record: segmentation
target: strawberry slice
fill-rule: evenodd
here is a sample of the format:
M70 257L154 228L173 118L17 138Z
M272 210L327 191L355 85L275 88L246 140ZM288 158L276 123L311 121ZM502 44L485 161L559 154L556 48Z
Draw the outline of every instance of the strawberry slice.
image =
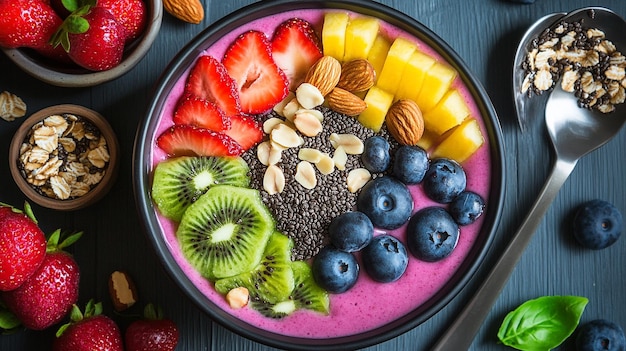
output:
M271 44L272 48L272 54L275 62L286 74L290 82L290 90L294 91L303 81L310 67L323 56L320 46L320 41L311 23L299 18L294 18L284 21L279 25L274 33Z
M244 151L239 144L230 137L222 133L211 131L207 129L182 124L172 126L161 134L157 139L157 145L167 153L172 156L216 156L220 157L227 156L238 156Z
M231 129L224 132L224 133L232 138L239 143L244 150L248 150L262 140L264 134L261 125L251 116L237 115L231 117Z
M215 103L227 116L235 115L240 112L240 104L237 89L235 82L229 75L222 63L211 56L205 55L198 58L188 76L185 88L185 94L189 94Z
M273 60L269 41L263 33L256 31L248 31L238 37L228 49L222 61L229 74L236 82L240 99L242 113L253 114L264 113L281 101L288 93L288 80Z
M190 96L183 99L178 105L174 113L173 122L176 124L187 124L219 132L230 129L230 120L224 113L215 103L194 96Z

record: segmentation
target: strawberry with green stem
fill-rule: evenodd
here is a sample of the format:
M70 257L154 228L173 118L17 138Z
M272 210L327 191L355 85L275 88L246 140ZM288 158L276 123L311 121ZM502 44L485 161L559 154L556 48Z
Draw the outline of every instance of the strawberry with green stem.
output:
M43 330L61 321L68 313L78 299L80 274L79 266L69 253L62 250L75 242L81 237L82 232L75 233L62 239L61 231L57 230L51 234L47 244L45 256L43 262L30 278L23 283L19 288L3 293L1 297L8 308L21 322L24 327L35 330Z
M0 291L8 291L16 289L20 286L36 271L43 261L46 251L46 240L45 235L39 227L36 219L29 204L26 201L23 211L6 204L0 203Z
M175 323L169 319L165 319L161 308L156 307L152 304L148 304L144 309L144 318L131 323L126 330L125 335L125 343L126 351L152 351L156 350L163 351L171 351L175 350L179 337L179 332Z
M63 22L51 39L51 43L55 46L61 45L75 63L84 68L94 71L101 71L110 69L118 65L122 61L125 41L127 36L124 26L120 24L109 10L98 6L96 0L84 0L73 4L80 7L68 7L71 13Z
M100 302L96 303L91 299L87 304L83 313L77 305L73 305L71 313L71 321L63 326L57 331L56 338L53 343L52 350L57 351L123 351L123 343L120 329L112 319L102 314L102 305Z

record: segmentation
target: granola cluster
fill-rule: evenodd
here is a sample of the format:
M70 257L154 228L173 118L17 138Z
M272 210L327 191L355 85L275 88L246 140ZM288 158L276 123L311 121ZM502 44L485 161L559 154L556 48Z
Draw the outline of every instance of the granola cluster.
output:
M27 136L20 149L20 156L18 160L18 166L24 178L36 191L48 197L63 200L76 198L86 194L101 181L106 172L109 161L109 154L106 140L95 126L84 118L72 114L50 115L33 126Z
M615 46L611 41L605 38L605 32L595 28L584 28L582 21L571 23L561 22L555 29L548 28L536 39L532 43L527 56L521 67L526 73L521 89L522 93L529 95L539 95L549 90L560 80L562 89L575 94L581 107L598 110L604 113L613 112L616 105L624 102L626 97L626 79L625 75L626 63L626 58Z

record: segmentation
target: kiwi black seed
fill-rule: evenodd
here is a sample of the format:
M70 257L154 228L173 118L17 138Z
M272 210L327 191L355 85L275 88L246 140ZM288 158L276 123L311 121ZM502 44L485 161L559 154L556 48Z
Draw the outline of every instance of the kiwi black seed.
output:
M264 301L251 301L251 307L255 310L259 312L264 316L275 319L281 319L289 315L298 309L294 300L286 300L274 304Z
M273 217L262 201L258 190L227 185L218 185L212 187L195 202L191 204L184 213L176 234L183 254L190 264L204 277L212 281L222 278L234 276L244 272L248 272L255 268L260 262L269 238L274 230L275 224Z
M179 222L185 210L212 186L224 184L245 187L249 186L248 165L241 157L196 157L184 156L169 159L159 163L155 168L152 189L152 197L161 215Z
M250 297L252 301L263 301L274 304L287 299L291 293L294 287L294 279L293 272L291 268L291 250L293 246L293 241L282 233L276 232L270 237L260 262L252 271L243 273L237 276L229 277L216 281L215 288L220 293L225 294L232 289L242 286L247 288L250 293Z

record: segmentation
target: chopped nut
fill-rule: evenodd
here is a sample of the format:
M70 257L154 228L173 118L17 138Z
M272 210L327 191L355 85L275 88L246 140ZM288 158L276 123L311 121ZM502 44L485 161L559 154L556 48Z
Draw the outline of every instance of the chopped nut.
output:
M313 137L317 135L321 132L323 128L322 123L317 115L313 111L317 110L307 110L301 109L295 113L293 122L297 129L304 135L309 137Z
M135 285L133 281L127 273L122 271L114 271L110 276L108 284L110 296L115 310L119 312L125 310L134 305L137 301L137 293Z
M364 146L362 140L352 134L342 134L332 133L330 136L330 141L333 147L336 149L340 146L342 146L346 154L353 155L358 155L363 153Z
M347 180L347 185L348 189L351 193L355 193L363 187L371 178L371 173L367 169L363 168L357 168L352 170L348 173Z
M296 90L296 97L298 102L303 108L308 109L312 109L320 105L324 102L324 97L317 87L309 83L302 83Z
M327 154L322 152L320 160L316 163L315 162L316 167L323 175L327 175L332 173L334 171L335 167L334 160Z
M297 134L295 130L284 124L280 124L273 129L270 135L270 139L274 142L282 146L287 148L296 147L302 145L303 141L301 137Z
M298 158L303 161L307 161L314 164L320 162L321 159L323 154L322 152L316 149L310 148L301 148L298 152Z
M230 290L226 295L226 299L230 307L234 309L239 309L244 307L248 305L249 299L249 292L247 288L243 287L238 287Z
M295 113L299 110L303 108L302 107L296 98L294 96L291 101L287 103L283 109L283 115L286 119L288 121L293 121Z
M263 123L263 129L265 134L270 134L273 129L278 125L282 123L284 123L284 121L279 118L273 117L268 119Z
M263 165L268 166L270 165L269 161L270 155L271 145L269 141L264 141L257 146L257 157L258 159Z
M333 155L333 159L335 166L337 169L342 171L346 169L346 165L348 157L343 146L339 145L336 149Z
M282 171L278 166L274 165L270 165L266 170L264 175L263 182L263 186L265 191L270 195L281 193L284 189L285 183L285 179L284 175Z
M316 176L315 171L312 164L306 161L300 161L296 167L296 173L294 177L295 180L306 189L313 189L317 184L317 180Z
M289 92L287 96L279 103L274 106L273 109L276 113L283 117L285 117L284 113L284 109L288 103L294 99L295 98L295 94L293 92Z

